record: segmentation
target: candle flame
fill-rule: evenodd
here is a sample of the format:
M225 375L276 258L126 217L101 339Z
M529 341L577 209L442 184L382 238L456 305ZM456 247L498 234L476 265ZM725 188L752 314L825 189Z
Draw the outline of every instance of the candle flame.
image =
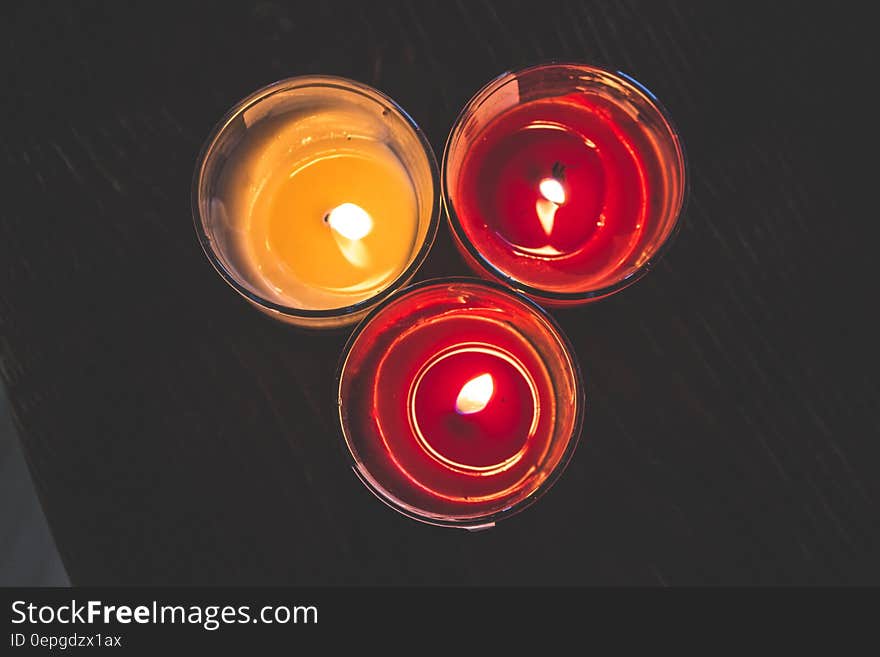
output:
M563 204L566 199L565 191L560 181L557 178L549 177L541 180L539 184L539 191L545 199L558 205Z
M472 414L481 411L486 407L494 392L494 384L493 377L487 372L472 379L465 383L458 395L456 402L456 410L458 414L465 415Z
M359 240L367 236L373 230L373 221L370 215L361 207L353 203L343 203L329 212L325 219L332 229L349 240Z
M565 191L560 181L554 177L549 177L541 180L539 184L539 191L543 198L539 198L536 204L536 212L545 233L548 237L552 234L555 221L555 216L560 204L564 203L566 198Z

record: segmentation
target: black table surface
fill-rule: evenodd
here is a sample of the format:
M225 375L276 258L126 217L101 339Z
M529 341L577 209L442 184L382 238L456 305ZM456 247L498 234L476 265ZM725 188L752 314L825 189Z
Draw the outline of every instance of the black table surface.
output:
M874 39L856 8L812 3L461 2L177 4L3 3L0 22L2 221L0 225L0 367L33 477L71 580L78 584L166 583L305 584L839 584L880 582L877 337L870 313L877 301L871 167L861 163L874 145ZM575 346L586 377L588 408L581 444L562 479L539 503L488 532L469 533L421 525L389 510L364 489L342 459L335 420L334 371L346 334L304 334L260 316L219 279L197 245L188 204L195 156L214 123L239 98L276 79L306 73L338 74L372 84L397 100L426 131L438 156L459 109L484 82L504 70L548 59L580 60L621 69L643 82L661 98L683 135L690 167L690 194L681 232L664 259L638 284L600 303L555 313ZM444 226L418 279L466 272Z

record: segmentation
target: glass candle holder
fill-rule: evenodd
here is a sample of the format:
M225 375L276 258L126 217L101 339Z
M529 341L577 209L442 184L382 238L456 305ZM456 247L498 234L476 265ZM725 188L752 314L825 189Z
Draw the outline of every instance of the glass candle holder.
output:
M388 97L366 85L337 77L311 76L287 79L265 87L237 103L217 125L205 144L194 174L192 205L196 229L205 254L222 277L249 302L272 317L308 328L336 327L354 323L376 304L410 280L430 249L439 223L439 175L431 146L412 119Z
M647 89L628 76L582 64L553 63L502 74L483 88L465 105L447 140L442 166L443 194L449 223L463 256L479 275L493 277L547 305L560 306L588 302L620 290L648 271L675 232L686 192L685 158L680 140L665 111Z
M353 468L364 484L388 505L407 516L431 524L475 529L488 527L528 506L553 484L569 460L579 438L584 408L583 384L577 362L562 331L544 311L528 299L494 283L462 278L429 280L396 293L371 312L350 339L341 362L338 379L339 417L346 450Z

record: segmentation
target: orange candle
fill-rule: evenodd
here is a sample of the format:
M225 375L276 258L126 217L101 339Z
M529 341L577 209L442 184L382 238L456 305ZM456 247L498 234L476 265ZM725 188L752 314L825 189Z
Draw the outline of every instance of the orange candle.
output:
M271 86L242 101L215 132L197 173L196 207L209 257L224 277L253 304L281 319L312 328L353 323L378 301L411 278L429 248L436 229L438 210L436 164L427 142L406 114L379 92L350 81L323 77L291 79Z

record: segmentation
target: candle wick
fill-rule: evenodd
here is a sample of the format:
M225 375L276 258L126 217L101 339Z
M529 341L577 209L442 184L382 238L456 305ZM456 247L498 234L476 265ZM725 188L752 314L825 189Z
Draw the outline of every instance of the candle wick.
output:
M553 177L560 181L565 181L565 176L564 172L566 167L565 165L558 161L553 164L551 169L552 177Z
M323 220L324 223L329 223L330 212L329 214L329 212L324 215Z

